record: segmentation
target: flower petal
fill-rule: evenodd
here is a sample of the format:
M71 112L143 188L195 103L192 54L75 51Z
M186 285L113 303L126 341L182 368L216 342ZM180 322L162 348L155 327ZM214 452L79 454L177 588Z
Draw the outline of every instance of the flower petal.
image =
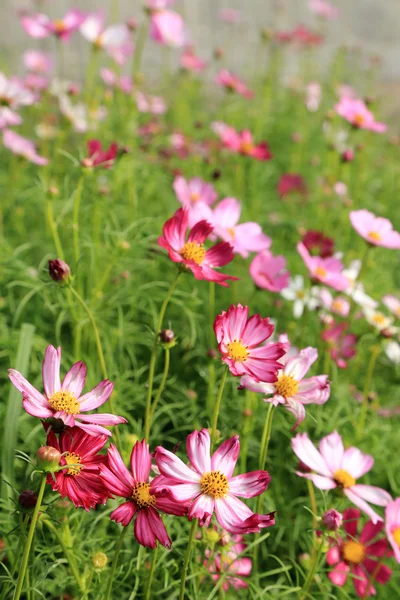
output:
M195 431L187 437L186 446L187 453L191 464L201 476L204 472L211 472L210 443L210 435L206 429L202 429L201 431Z
M257 496L264 492L267 488L271 480L270 474L266 471L258 470L244 474L243 474L230 478L229 483L229 489L231 494L240 496L245 498L249 498Z
M365 454L358 449L359 448L351 447L344 452L341 467L356 479L357 479L372 469L374 462L374 460L372 456Z
M323 457L308 437L306 433L302 434L297 434L295 438L292 439L292 448L296 455L304 464L318 473L331 479L332 473Z
M339 562L332 571L331 570L328 576L332 583L338 586L342 587L346 582L348 574L350 570L350 566L343 562Z
M162 474L175 480L182 483L199 483L201 476L196 472L183 463L183 461L174 454L160 446L158 446L155 451L154 455L156 463Z
M43 384L45 393L49 399L53 394L61 389L60 374L61 353L61 349L59 346L57 349L50 345L46 349L42 369Z
M348 488L343 490L345 494L350 501L357 506L364 512L369 516L374 524L378 522L383 520L370 506L370 505L357 494L353 492L352 488Z
M226 441L213 453L211 460L211 470L220 471L229 479L232 475L236 465L240 450L239 436L234 436Z
M342 438L338 433L339 432L334 431L333 433L321 439L319 447L321 454L329 468L332 474L341 468L344 451L344 448Z
M124 526L128 526L134 516L136 511L136 507L133 501L127 501L122 504L110 514L110 519L116 522L116 523L120 523Z
M28 382L22 374L17 371L13 369L8 370L9 377L12 383L21 393L26 395L32 403L42 406L49 409L50 405L45 397L35 388Z
M156 542L157 540L150 523L148 517L148 510L144 509L140 509L137 514L134 525L134 533L137 540L142 546L147 547L154 549L156 546Z
M137 441L132 450L130 461L133 478L135 482L148 482L149 477L151 468L151 456L149 451L149 447L144 438L141 442Z
M83 388L85 384L86 376L86 366L81 360L72 366L65 376L61 386L63 390L67 390L73 393L77 399L79 398L82 392Z
M357 484L353 486L352 485L351 490L366 501L379 506L387 506L392 500L390 494L381 488L375 486L359 484Z
M192 504L189 510L188 517L190 521L194 518L199 518L199 526L209 525L211 521L214 510L215 501L212 497L205 494L200 494Z
M95 409L103 404L107 401L111 394L115 385L108 380L104 380L97 385L94 389L87 393L83 396L79 398L80 406L80 411L84 412Z

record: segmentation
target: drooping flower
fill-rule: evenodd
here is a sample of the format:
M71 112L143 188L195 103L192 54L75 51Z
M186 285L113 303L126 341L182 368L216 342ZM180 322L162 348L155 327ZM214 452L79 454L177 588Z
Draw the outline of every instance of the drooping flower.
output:
M261 161L271 160L272 155L266 142L262 142L255 144L253 136L249 130L237 131L232 127L222 122L213 122L211 126L212 130L219 136L223 146L236 153L254 158Z
M297 244L297 249L305 264L309 272L311 278L321 282L330 287L338 291L345 291L349 286L349 282L342 272L344 267L342 263L339 259L332 257L326 258L322 258L318 256L311 256L302 242Z
M112 143L107 150L103 150L101 142L96 139L91 139L87 141L88 152L88 156L81 160L81 164L86 168L102 167L108 169L114 164L117 157L118 149L117 143Z
M0 72L0 129L21 124L22 120L21 116L16 112L21 106L33 105L35 98L31 91L26 88L22 83L16 79L7 79L4 74Z
M216 83L229 91L238 93L248 99L254 98L254 93L250 90L240 78L234 75L226 69L221 69L218 74L216 78Z
M101 10L97 12L88 14L80 28L81 34L97 49L104 49L112 56L118 49L126 47L131 44L131 36L127 25L123 24L119 24L106 27L104 14ZM118 64L123 64L124 61L117 60Z
M30 140L21 136L12 130L5 129L3 133L3 145L15 154L25 158L31 162L40 166L44 166L48 164L48 159L38 154L35 147L34 143Z
M241 377L240 387L272 397L264 398L264 402L272 403L275 407L281 404L288 410L294 414L297 420L291 431L295 430L305 417L305 410L304 405L311 404L324 404L330 397L330 385L327 375L320 375L308 378L303 378L318 357L318 352L316 348L308 347L299 352L297 356L282 360L285 366L278 371L277 379L274 383L258 382L248 375Z
M290 273L286 269L286 258L280 255L275 256L268 250L263 250L256 255L250 264L249 271L252 278L257 287L273 292L281 292L284 288L288 286L290 278Z
M278 371L282 366L278 361L285 353L286 349L284 344L272 342L261 346L272 335L274 328L269 318L263 318L258 314L248 317L248 306L236 305L231 305L228 311L224 311L214 319L214 329L222 359L228 366L232 374L236 376L249 375L257 381L262 381L272 383L276 381Z
M304 196L307 192L307 187L304 179L301 175L293 173L286 173L281 176L278 183L277 188L279 196L282 198L292 193L297 193Z
M339 368L347 368L348 361L355 356L357 351L356 347L358 339L356 335L351 333L346 333L349 327L349 323L343 322L339 323L333 322L321 335L321 339L327 342L330 352L331 357L335 362Z
M79 28L87 16L78 9L71 9L60 19L51 20L47 15L41 13L33 14L34 15L24 14L21 18L21 23L26 33L32 37L41 39L53 35L65 42L69 40L73 32Z
M263 233L260 225L255 222L248 222L238 224L240 217L242 207L240 202L234 198L226 198L217 204L213 212L214 233L223 240L231 243L233 247L233 252L240 254L243 258L247 258L251 252L258 252L266 249L270 247L272 241L267 235Z
M324 235L323 233L315 230L308 230L304 235L302 239L302 244L304 245L311 255L315 256L316 255L322 258L327 258L333 256L334 252L334 247L335 243L333 239Z
M396 498L396 499L389 503L386 508L385 515L386 530L386 534L391 545L393 549L395 557L398 563L400 563L400 498Z
M207 62L196 55L194 49L188 45L184 50L180 58L180 64L181 68L194 73L199 73L203 71L207 66Z
M296 471L297 475L311 480L317 488L324 490L340 488L349 500L369 516L374 524L383 520L371 507L368 502L380 506L386 506L391 500L390 494L384 490L375 486L358 484L357 479L371 470L374 463L373 457L362 452L358 448L352 447L344 450L342 437L335 431L320 440L319 452L306 433L298 434L292 440L292 448L298 458L314 472L308 473Z
M116 447L112 443L108 451L107 463L100 465L100 477L105 487L110 493L126 499L123 503L110 514L110 519L127 527L134 518L134 534L137 540L142 546L149 547L155 549L157 541L167 548L171 548L171 541L161 518L159 512L181 516L187 514L187 504L175 502L156 487L160 477L153 478L150 482L150 473L152 462L148 444L144 440L136 442L133 448L130 459L131 473L126 467Z
M125 418L109 414L81 414L99 407L107 401L113 390L114 384L107 380L100 382L94 389L82 396L81 395L86 379L86 365L80 361L74 364L66 374L61 384L60 377L61 348L55 348L50 345L46 349L43 365L42 374L44 393L43 395L26 380L21 373L13 369L9 369L9 376L14 386L22 393L24 409L31 415L46 420L52 425L55 420L62 421L63 426L71 428L75 426L92 435L104 434L110 437L111 433L101 425L109 426L127 422Z
M53 491L58 491L62 497L68 497L77 508L82 507L87 511L99 504L105 504L110 495L99 477L100 466L107 461L107 456L98 454L107 441L107 435L90 435L78 427L73 427L61 433L58 440L54 432L50 431L47 437L47 444L62 452L60 466L67 467L54 473L55 482L51 474L47 478L47 483L52 486Z
M378 217L368 210L362 209L363 210L352 211L350 214L350 220L353 227L357 232L361 236L371 245L380 246L391 249L400 249L400 233L394 230L391 221L385 218Z
M186 447L190 465L189 467L173 453L159 446L155 449L155 461L161 473L166 479L164 488L176 502L191 502L188 514L189 521L198 517L200 526L209 525L214 513L219 524L230 533L239 534L258 532L263 528L274 525L274 513L263 515L252 512L237 496L251 498L259 495L266 490L271 479L268 472L260 470L232 477L239 454L240 448L239 436L235 436L227 440L210 456L210 436L206 428L200 431L195 431L187 437Z
M187 209L181 208L163 225L163 235L158 238L159 245L168 251L169 257L173 262L178 263L191 270L196 279L200 280L213 281L223 286L227 286L226 280L236 280L237 278L214 270L215 268L227 265L234 257L232 246L226 242L221 242L206 250L204 246L204 242L213 230L213 226L205 220L200 221L190 230L187 238L189 213Z
M346 533L346 539L340 538L336 539L327 554L328 565L333 567L328 576L332 583L341 587L345 585L348 575L350 574L357 595L361 598L367 598L376 594L374 583L386 584L390 579L392 571L381 562L387 551L387 541L384 537L377 538L383 527L383 522L376 523L372 521L367 522L358 535L358 522L360 518L360 511L351 507L343 512L344 521L343 525Z
M236 590L249 588L249 582L245 579L251 575L252 567L252 560L248 557L242 556L248 546L241 535L230 536L227 532L224 532L222 540L214 550L214 554L207 550L204 565L210 573L213 581L217 582L224 573L224 580L222 584L222 589L226 592L231 588Z
M309 6L312 11L319 17L329 20L333 20L338 18L339 11L336 7L326 0L309 0Z
M32 49L26 51L23 56L23 60L25 68L29 71L40 74L45 75L49 74L52 70L54 66L54 62L52 57L49 53L36 50Z
M384 133L387 129L387 125L383 123L375 121L375 118L373 114L367 107L363 101L357 98L342 97L339 103L335 107L335 111L352 125L356 128L364 129L379 133Z

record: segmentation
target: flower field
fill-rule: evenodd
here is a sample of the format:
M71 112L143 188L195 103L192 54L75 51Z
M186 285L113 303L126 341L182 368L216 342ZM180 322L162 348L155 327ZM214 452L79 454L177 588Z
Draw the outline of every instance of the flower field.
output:
M318 57L329 35L330 21L341 17L335 5L325 0L303 2L313 17L313 25L260 30L257 69L239 75L229 67L229 48L194 47L188 24L172 0L146 0L139 19L117 17L115 0L110 15L73 8L54 19L35 7L13 15L25 32L27 44L14 73L3 59L0 74L1 186L0 223L0 431L1 439L0 600L73 599L306 599L400 598L400 490L399 467L400 284L399 135L385 116L385 99L379 99L379 62L350 47L338 48L326 69ZM64 56L78 38L84 49L85 78L69 73ZM246 11L225 8L217 14L215 26L234 32ZM147 71L143 57L162 48L164 63ZM289 76L285 63L296 56L297 71Z

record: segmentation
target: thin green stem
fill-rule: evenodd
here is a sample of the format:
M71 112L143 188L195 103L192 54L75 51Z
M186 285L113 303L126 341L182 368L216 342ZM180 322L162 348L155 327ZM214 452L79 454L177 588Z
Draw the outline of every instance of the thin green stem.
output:
M157 559L158 545L157 545L153 552L153 556L150 570L148 583L147 586L145 600L150 600L151 596L151 591L153 578Z
M134 83L136 83L140 70L143 54L144 49L147 37L149 25L149 20L148 18L142 23L137 39L134 57L132 67L132 79Z
M318 526L317 517L317 506L314 488L313 483L309 480L307 480L307 484L311 507L312 512L313 534L312 558L312 562L314 560L316 551L315 548L316 531Z
M170 361L170 349L165 347L165 356L164 369L162 379L154 400L151 407L150 417L150 421L152 421L154 417L155 411L162 394L164 390L169 371Z
M212 420L211 441L211 451L215 445L217 434L217 429L219 413L220 409L221 401L226 380L228 372L227 366L224 370L220 385L216 402L214 408Z
M21 562L17 584L13 600L19 600L22 590L28 564L29 556L32 543L37 522L45 490L47 475L48 474L44 473L41 481L36 504L32 517L24 551Z
M372 347L370 359L367 372L363 394L363 398L361 410L360 418L358 422L357 434L357 438L359 441L364 431L364 429L368 406L368 399L371 388L371 384L377 359L381 351L381 347L377 345Z
M58 257L62 260L64 260L64 254L58 232L57 226L55 221L52 201L49 196L46 203L46 215L49 226L51 231L54 243L57 253Z
M179 600L184 600L187 573L191 555L192 549L194 543L197 530L197 526L198 524L197 519L194 519L191 526L188 543L185 555L180 588Z
M47 520L43 520L43 523L47 526L57 539L58 542L67 560L72 573L81 592L84 593L85 591L85 587L79 572L79 569L72 551L68 548L64 542L62 535L57 529L51 522Z
M316 552L309 571L299 600L305 600L306 597L312 598L309 596L309 592L318 569L320 559L324 545L324 537L319 538L319 546L317 552Z
M77 188L75 194L74 198L73 211L73 240L74 254L75 264L77 264L79 260L80 256L79 230L79 216L80 204L82 195L83 183L84 175L82 174L79 180Z
M176 276L171 285L168 291L161 307L156 327L155 336L150 359L149 369L148 384L146 402L145 416L144 437L148 443L149 440L152 415L151 408L151 403L155 369L157 353L158 336L162 328L163 321L168 303L176 286L181 271L178 271Z
M120 552L123 544L124 538L128 530L128 527L123 527L116 546L115 553L110 573L108 581L105 595L104 600L109 600L111 596L112 589L114 577L116 570L118 562Z

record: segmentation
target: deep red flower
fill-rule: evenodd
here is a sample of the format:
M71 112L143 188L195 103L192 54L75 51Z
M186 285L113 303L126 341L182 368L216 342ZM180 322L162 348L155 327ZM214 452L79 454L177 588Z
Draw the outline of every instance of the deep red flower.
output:
M88 151L88 156L82 160L82 166L89 168L100 166L104 168L110 168L114 163L117 156L118 148L117 143L112 143L107 150L102 150L102 145L100 141L96 139L92 139L87 141Z
M358 338L355 334L350 333L346 333L349 327L349 324L345 322L339 323L333 322L333 324L321 333L321 339L327 342L330 349L331 358L333 359L339 368L347 368L347 362L356 355L356 346Z
M281 176L277 187L279 196L283 198L284 197L292 193L298 193L301 195L306 195L307 191L306 183L304 179L301 175L297 174L290 173L286 173Z
M335 243L333 239L325 236L321 232L314 230L310 230L303 236L302 241L303 245L305 246L311 255L317 255L323 258L327 258L333 256L334 252L334 247Z

